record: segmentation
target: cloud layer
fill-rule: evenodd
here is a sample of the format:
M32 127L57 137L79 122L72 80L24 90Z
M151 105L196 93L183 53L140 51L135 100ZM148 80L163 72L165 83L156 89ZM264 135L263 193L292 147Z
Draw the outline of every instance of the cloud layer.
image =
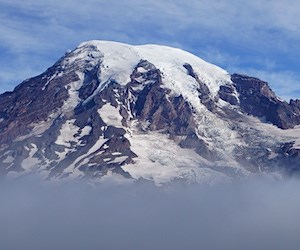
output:
M155 43L170 45L185 49L225 68L230 71L237 69L251 73L250 69L273 74L283 72L287 75L292 75L293 85L297 86L297 92L300 88L299 63L297 59L300 53L296 45L300 42L299 14L300 6L299 1L291 0L283 2L279 0L269 1L245 1L227 0L213 1L203 0L199 1L193 0L186 1L154 0L145 2L134 0L116 1L104 1L86 0L83 5L73 0L60 1L56 0L40 1L29 0L25 2L20 0L11 1L5 0L0 0L0 28L1 32L0 41L1 65L0 84L5 83L15 84L34 73L39 73L48 67L68 49L72 49L84 40L95 39L115 40L134 44ZM277 79L270 78L275 89ZM266 62L272 62L272 68L270 69ZM213 54L208 52L218 52L218 57ZM286 96L291 96L291 93L281 93ZM287 84L286 88L291 87Z
M174 250L191 249L221 249L225 250L238 249L276 250L283 249L299 249L300 217L299 212L300 206L299 181L281 182L271 182L258 180L250 182L239 183L210 187L198 185L194 186L173 186L162 190L149 185L137 185L117 187L113 186L102 186L94 189L80 185L53 187L47 187L25 182L20 182L13 184L1 184L0 195L1 199L0 214L0 245L1 249L13 250L18 249L50 249L90 249L125 249L170 249Z

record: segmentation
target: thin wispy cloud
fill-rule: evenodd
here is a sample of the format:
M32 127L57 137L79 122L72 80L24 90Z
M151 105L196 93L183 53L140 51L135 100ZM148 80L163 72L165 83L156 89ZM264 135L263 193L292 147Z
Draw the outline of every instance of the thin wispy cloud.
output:
M263 61L267 58L276 63L277 67L273 73L290 71L294 74L296 81L300 79L299 64L296 59L300 54L296 45L300 43L300 30L299 26L300 18L300 3L295 0L290 0L283 2L279 0L269 1L243 1L229 0L213 1L203 0L199 1L193 0L185 1L155 0L144 2L135 0L115 1L104 1L86 0L83 5L73 0L60 1L56 0L49 1L19 0L12 1L0 0L0 28L1 32L0 41L0 53L5 55L0 58L0 78L13 86L31 75L21 72L12 78L6 67L3 71L3 66L9 61L11 71L15 72L21 65L14 61L14 57L21 57L25 65L29 65L33 58L46 58L28 72L40 73L48 67L68 49L74 48L82 41L93 39L115 40L133 44L156 43L179 47L200 56L204 59L217 64L222 60L221 66L230 70L233 64L244 70L251 68L261 70L257 61ZM276 83L271 83L276 89ZM212 54L207 52L208 47ZM222 55L226 56L221 59Z

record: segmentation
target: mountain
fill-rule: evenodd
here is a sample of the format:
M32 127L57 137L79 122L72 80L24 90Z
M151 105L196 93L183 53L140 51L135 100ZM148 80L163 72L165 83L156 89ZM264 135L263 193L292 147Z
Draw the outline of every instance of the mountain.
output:
M185 180L189 182L212 182L260 173L285 175L297 173L300 168L300 109L300 100L292 100L288 103L277 97L267 83L256 78L236 74L230 75L224 70L180 49L155 45L134 46L115 42L101 41L89 41L81 44L74 50L65 54L59 61L40 75L24 81L12 91L0 95L0 176L8 178L14 178L38 172L46 180L75 179L87 179L93 182L111 179L122 181L142 178L153 181L158 185L176 180Z

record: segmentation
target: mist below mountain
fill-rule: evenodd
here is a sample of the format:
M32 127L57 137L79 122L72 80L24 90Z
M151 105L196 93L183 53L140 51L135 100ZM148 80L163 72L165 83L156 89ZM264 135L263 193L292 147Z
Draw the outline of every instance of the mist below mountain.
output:
M162 249L229 249L299 249L300 220L300 205L299 180L280 181L262 178L255 178L250 180L238 181L228 184L210 186L197 184L193 185L175 184L158 188L149 183L133 183L119 186L107 183L94 187L88 186L84 183L60 184L42 184L32 179L25 179L12 182L1 183L0 188L1 205L0 210L0 248L7 250L27 249L34 250L70 249L74 250L85 249L93 250L100 249L141 249L145 250Z

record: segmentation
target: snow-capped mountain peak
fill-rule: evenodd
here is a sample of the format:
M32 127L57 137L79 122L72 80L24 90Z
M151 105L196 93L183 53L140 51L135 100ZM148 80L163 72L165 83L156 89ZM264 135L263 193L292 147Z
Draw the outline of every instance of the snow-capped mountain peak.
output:
M164 79L164 83L166 87L172 90L177 94L188 91L188 94L194 91L197 85L190 75L187 74L187 69L183 66L187 64L193 65L193 70L200 80L207 84L212 94L217 95L220 85L231 82L230 75L224 70L212 64L208 63L192 54L177 48L159 45L143 45L135 46L117 42L105 41L99 41L95 40L82 43L66 58L69 63L80 61L82 59L93 58L95 62L101 62L101 83L104 84L110 80L114 80L120 84L126 85L130 80L130 76L134 68L142 59L152 63L155 67L161 71Z
M57 63L42 74L22 83L14 91L0 95L0 131L2 175L17 176L37 172L47 179L62 179L87 178L94 181L120 176L124 179L145 179L152 180L158 185L176 179L184 179L190 181L212 181L259 172L282 170L281 166L288 163L291 169L297 168L299 156L297 126L300 122L300 100L293 100L289 103L280 101L266 83L255 78L235 74L231 76L224 70L180 49L157 45L141 45L137 46L107 41L89 41L83 43L60 59Z

